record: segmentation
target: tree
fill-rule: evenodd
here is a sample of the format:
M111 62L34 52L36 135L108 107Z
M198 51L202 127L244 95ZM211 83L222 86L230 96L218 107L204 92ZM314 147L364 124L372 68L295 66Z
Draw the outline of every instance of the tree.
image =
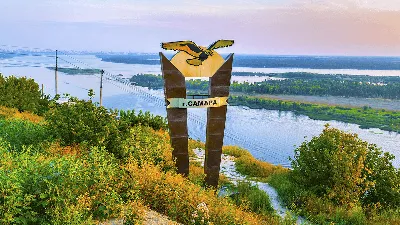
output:
M47 127L54 138L59 139L63 145L71 145L75 143L86 143L92 146L105 146L108 150L117 155L118 155L119 146L116 144L118 140L122 135L118 128L118 121L115 119L116 115L111 111L103 107L98 107L90 101L80 100L71 96L67 103L58 104L54 104L51 109L47 112L45 116L47 123Z
M394 168L391 162L394 157L388 153L382 154L381 149L358 138L357 134L346 133L334 128L330 128L328 123L320 136L314 137L311 141L302 143L300 147L295 150L295 155L292 164L293 169L292 178L298 183L309 189L318 196L326 198L339 205L353 206L361 203L365 205L376 204L383 206L398 206L400 202L399 171Z
M25 77L19 78L12 76L4 78L0 73L0 104L7 107L16 108L21 112L25 111L29 111L35 113L39 115L43 115L49 108L49 95L42 96L39 86L33 79L29 79Z
M159 116L154 116L147 112L143 113L141 110L137 116L134 111L120 111L107 109L103 107L99 107L90 100L79 100L74 97L69 97L68 102L60 104L54 103L45 116L47 122L46 126L55 139L59 139L62 145L71 145L75 143L86 143L92 146L103 146L117 157L120 158L127 156L126 148L123 145L123 140L126 140L130 134L131 128L140 124L144 126L148 126L156 130L163 129L167 129L166 118ZM94 95L93 90L89 90L88 94L91 99ZM117 120L118 113L120 118Z

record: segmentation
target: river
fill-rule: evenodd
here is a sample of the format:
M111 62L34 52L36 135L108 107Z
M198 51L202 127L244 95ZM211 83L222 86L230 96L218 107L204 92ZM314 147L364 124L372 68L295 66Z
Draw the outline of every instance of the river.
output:
M358 134L360 138L371 143L375 143L385 151L392 153L396 156L394 163L395 167L400 167L400 134L374 129L360 129L358 125L334 121L325 121L313 120L306 116L297 116L290 112L281 112L274 110L268 110L250 109L238 106L229 106L227 115L225 145L238 145L248 149L255 157L272 163L290 166L290 162L288 158L293 156L295 147L321 133L327 122L333 127L346 131ZM13 75L30 77L35 79L38 84L43 84L45 93L54 95L54 72L44 67L54 67L54 58L43 56L23 56L10 59L0 59L0 72L5 76ZM131 109L149 111L154 114L165 116L166 111L164 106L143 95L139 95L126 86L120 85L114 85L106 79L103 88L104 103L106 107L122 109ZM104 62L92 55L76 55L71 58L65 56L61 58L66 61L71 62L83 68L95 67L101 68L114 74L123 74L125 78L140 73L159 73L160 69L158 65L123 64ZM59 73L59 79L58 89L59 93L67 93L80 98L87 98L87 91L91 88L98 92L99 78L95 76L82 75L72 76ZM195 119L189 121L189 134L193 138L205 141L205 131L206 109L189 109L190 117ZM162 99L164 95L161 91L143 89L144 91ZM68 63L61 60L59 67L68 67ZM246 72L250 70L257 70L257 68L247 68ZM376 71L370 71L370 75L377 73ZM400 70L393 74L400 74ZM283 69L277 68L275 72ZM77 59L83 63L78 63ZM93 100L98 101L98 97Z

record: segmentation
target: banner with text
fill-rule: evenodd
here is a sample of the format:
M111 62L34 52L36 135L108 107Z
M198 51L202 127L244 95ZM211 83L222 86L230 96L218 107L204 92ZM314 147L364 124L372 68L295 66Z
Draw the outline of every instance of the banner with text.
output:
M174 98L169 98L166 100L170 103L167 106L167 108L200 108L219 107L224 105L228 105L227 101L229 97L214 97L216 98L198 99L194 99Z

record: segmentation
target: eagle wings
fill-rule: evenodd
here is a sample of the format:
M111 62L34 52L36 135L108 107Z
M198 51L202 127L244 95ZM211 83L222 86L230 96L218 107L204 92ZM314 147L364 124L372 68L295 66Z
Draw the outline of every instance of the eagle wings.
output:
M182 41L172 42L162 43L161 46L163 49L168 50L183 51L192 56L194 57L191 59L186 59L187 63L191 65L198 66L202 65L202 62L208 58L208 57L213 55L213 50L219 48L228 47L233 45L235 41L231 40L218 40L212 44L207 48L201 46L197 46L194 42L190 41Z

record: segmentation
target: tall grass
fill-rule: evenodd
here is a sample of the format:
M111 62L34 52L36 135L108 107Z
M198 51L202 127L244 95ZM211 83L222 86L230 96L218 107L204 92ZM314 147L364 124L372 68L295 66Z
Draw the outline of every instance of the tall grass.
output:
M2 106L0 106L0 118L7 119L16 119L27 120L34 123L38 123L43 121L44 120L43 117L37 115L29 112L20 112L16 109L14 108L10 108Z
M102 220L115 217L123 219L128 222L138 222L142 220L145 207L143 205L135 188L136 182L130 179L128 183L126 173L120 169L117 161L108 153L104 149L92 148L89 154L64 154L64 149L59 149L55 146L49 151L40 152L30 147L19 153L11 152L5 144L1 142L0 147L0 193L0 224L95 224Z
M207 190L186 180L182 176L170 172L162 173L159 168L148 164L143 164L140 168L134 160L126 164L125 168L130 174L133 180L137 180L141 195L145 202L153 209L168 216L177 221L186 224L218 224L222 225L243 224L279 224L279 219L272 216L262 216L249 212L245 212L243 208L239 208L232 203L227 199L216 198L214 190ZM202 215L199 211L199 205L204 209Z
M44 142L51 140L49 133L45 127L40 124L32 122L28 120L16 119L10 119L4 120L0 119L0 138L8 142L11 147L10 150L15 151L22 151L23 148L31 145L38 146L44 144Z
M0 216L2 224L94 224L112 218L119 218L124 220L125 224L133 224L140 223L143 219L143 214L147 206L185 224L279 224L279 218L268 214L256 214L243 205L238 207L229 199L218 198L214 190L206 190L203 186L204 173L202 168L198 165L191 165L190 169L192 173L188 179L176 174L172 154L168 132L161 130L155 131L149 127L135 125L131 128L127 139L120 143L123 147L125 155L124 159L118 159L106 149L96 147L86 143L64 146L45 138L45 126L24 120L13 119L9 120L1 120L0 134L9 139L0 141L0 200ZM21 142L21 135L26 138ZM10 147L11 143L18 146ZM11 151L12 148L19 151Z
M256 159L246 150L237 146L224 146L222 150L224 154L230 155L235 157L235 163L237 171L240 173L251 177L264 179L269 177L272 174L285 172L288 170L281 166L276 166L271 164L267 162L261 161Z
M274 215L274 209L271 204L271 202L268 195L257 187L248 182L239 182L236 188L233 189L236 191L236 194L233 194L231 198L233 199L236 204L244 207L249 210L258 214L267 215Z

